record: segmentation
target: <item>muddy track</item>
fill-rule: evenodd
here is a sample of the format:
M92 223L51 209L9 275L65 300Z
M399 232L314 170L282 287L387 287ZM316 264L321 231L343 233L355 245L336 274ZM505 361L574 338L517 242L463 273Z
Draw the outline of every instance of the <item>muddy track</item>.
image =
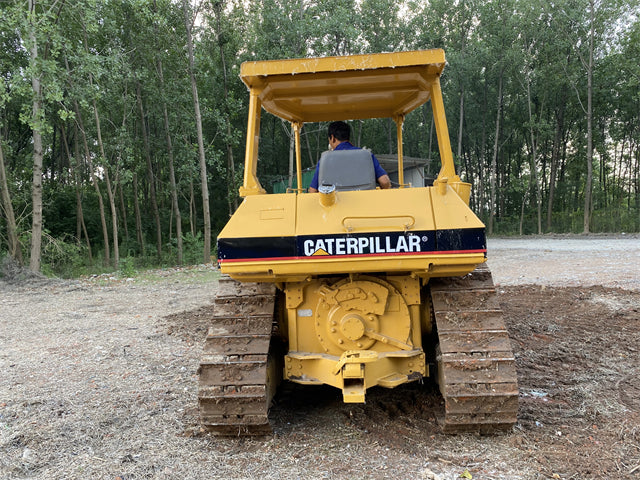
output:
M430 282L433 309L439 340L437 355L438 383L445 402L445 415L443 421L443 430L447 433L492 433L498 431L508 432L515 423L518 409L518 390L515 360L490 272L483 264L470 274L462 278L452 278L436 279Z
M200 363L198 401L202 424L211 432L218 435L263 435L272 433L268 418L268 410L277 385L273 369L270 373L269 349L274 317L275 297L275 286L269 284L241 283L224 276L219 283L219 288L214 301L215 308L211 317Z

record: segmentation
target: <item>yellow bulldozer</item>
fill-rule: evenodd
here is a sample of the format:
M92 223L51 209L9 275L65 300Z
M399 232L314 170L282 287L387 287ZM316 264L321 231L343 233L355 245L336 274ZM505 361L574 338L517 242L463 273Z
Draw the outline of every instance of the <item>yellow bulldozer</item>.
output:
M241 77L250 93L242 203L218 236L218 260L222 275L199 369L199 405L201 422L208 430L221 435L260 435L272 432L267 413L281 380L308 385L330 385L342 391L344 402L363 403L370 387L392 388L434 376L446 404L442 422L444 432L489 432L509 430L516 421L518 395L515 362L486 260L485 227L469 207L470 185L456 176L439 80L446 63L442 49L379 54L248 62L241 65ZM318 194L303 191L300 134L304 123L391 117L397 126L398 188L380 189L371 184L367 163L354 168L348 155L333 163L329 182L322 177ZM283 194L267 194L257 178L261 109L291 123L294 132L297 173L296 187ZM404 184L402 124L407 114L430 100L442 166L432 186Z

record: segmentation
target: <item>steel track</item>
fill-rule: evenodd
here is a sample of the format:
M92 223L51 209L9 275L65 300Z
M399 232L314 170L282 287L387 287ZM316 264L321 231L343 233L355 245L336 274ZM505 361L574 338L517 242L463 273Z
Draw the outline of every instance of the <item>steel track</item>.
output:
M491 433L510 430L517 420L518 392L515 361L489 270L484 265L462 278L431 279L430 286L431 300L439 343L436 350L438 381L445 403L443 430L448 433ZM264 435L272 432L267 412L279 381L278 355L270 355L275 303L275 288L272 284L241 283L223 276L215 301L215 309L208 332L199 369L199 390L198 397L202 425L216 435Z
M198 397L201 422L206 429L217 435L266 435L272 432L268 418L268 412L278 381L278 370L269 354L271 336L274 320L275 288L274 284L241 283L224 276L219 283L219 288L214 302L215 306L205 343L199 369L199 388Z
M463 278L434 279L430 282L431 296L439 343L436 353L439 387L445 401L445 413L443 421L443 430L448 433L476 432L481 433L491 433L510 430L517 420L518 394L515 360L489 269L484 264Z

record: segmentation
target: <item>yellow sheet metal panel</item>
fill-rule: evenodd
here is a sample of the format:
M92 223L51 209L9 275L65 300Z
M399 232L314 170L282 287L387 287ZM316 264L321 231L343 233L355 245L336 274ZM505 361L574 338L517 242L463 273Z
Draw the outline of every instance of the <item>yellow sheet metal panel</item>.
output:
M445 194L439 193L437 188L433 188L429 189L431 193L431 203L433 207L433 215L436 229L441 230L466 229L483 229L484 225L481 221L453 189L450 185L446 185Z
M464 274L485 260L484 225L449 185L437 187L349 192L336 192L336 202L329 206L322 206L320 194L291 194L248 196L219 236L218 253L222 272L244 281L300 281L312 275L376 272L415 273L423 277Z
M288 194L273 194L271 195L255 195L247 196L221 232L218 237L231 238L272 237L292 236L295 234L296 196Z
M430 50L351 56L252 62L245 62L241 68L241 78L252 90L259 89L261 102L265 110L287 120L307 122L403 116L429 100L431 83L440 75L446 63L443 49Z
M337 72L351 70L361 70L385 68L394 68L419 65L432 65L444 68L445 59L444 50L440 49L427 50L343 56L278 60L256 61L244 62L241 67L241 77L250 87L254 79L265 76L288 74L294 75L308 73Z
M336 192L337 202L330 207L319 207L319 194L298 195L297 235L308 235L334 233L350 233L396 231L411 231L434 230L435 226L432 213L431 200L428 188L376 190L354 192Z
M263 260L236 262L225 262L221 264L221 271L241 281L264 282L301 281L314 275L346 274L351 273L374 272L400 273L413 272L424 278L448 276L460 276L470 272L478 265L484 262L486 258L484 250L473 253L429 253L413 256L409 258L400 256L383 258L375 257L360 258L316 257L292 260Z

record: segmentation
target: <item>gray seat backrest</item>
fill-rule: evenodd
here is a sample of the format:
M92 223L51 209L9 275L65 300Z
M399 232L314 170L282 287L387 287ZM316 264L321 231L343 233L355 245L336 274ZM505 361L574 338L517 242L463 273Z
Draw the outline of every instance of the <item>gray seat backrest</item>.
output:
M322 153L319 164L319 186L326 185L335 185L337 191L364 190L375 189L376 185L375 170L373 165L372 156L369 151L361 149L347 150L327 151Z

